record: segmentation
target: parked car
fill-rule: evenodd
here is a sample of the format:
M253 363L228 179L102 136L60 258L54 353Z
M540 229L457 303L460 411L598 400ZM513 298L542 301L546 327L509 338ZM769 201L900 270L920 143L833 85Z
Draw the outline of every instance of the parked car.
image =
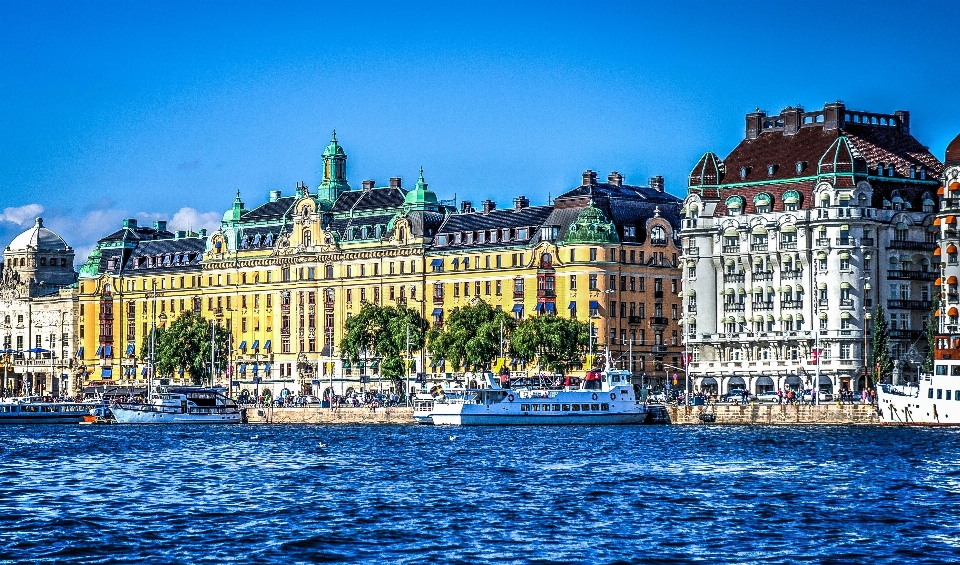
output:
M833 395L828 391L824 391L819 391L817 396L819 402L829 402L833 400ZM809 389L804 391L801 398L803 402L812 402L812 391L813 390Z
M781 400L779 396L776 391L768 391L760 393L756 396L757 400L762 403L777 403Z
M746 403L750 399L750 395L746 390L740 389L736 389L728 392L723 398L725 402L731 402Z
M665 403L667 400L667 395L663 392L656 392L648 394L647 401L653 403Z

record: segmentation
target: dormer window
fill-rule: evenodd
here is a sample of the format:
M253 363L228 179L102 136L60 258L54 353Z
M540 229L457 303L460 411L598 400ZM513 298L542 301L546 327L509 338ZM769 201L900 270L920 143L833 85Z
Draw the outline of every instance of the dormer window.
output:
M501 236L500 240L505 242L510 240L510 230L508 229L505 229L501 230Z
M804 161L798 161L796 164L796 172L799 173L803 172L805 170L807 163Z
M497 241L497 230L490 230L489 235L489 242L492 243L496 243Z
M457 232L454 236L455 241L453 242L458 245L462 243L463 239L463 235L461 232Z
M517 239L520 240L524 240L528 239L528 229L526 228L521 228L517 229Z
M448 241L448 236L444 234L442 235L438 235L437 238L437 245L439 246L443 246L447 245Z
M893 165L888 165L887 170L887 176L892 177L894 176L894 169Z
M919 170L919 175L921 180L926 180L926 171L924 167L920 167Z
M740 171L740 178L742 179L746 179L750 171L750 167L745 166L740 168L739 173Z
M624 226L624 238L636 239L636 226Z
M776 164L772 164L768 165L768 176L772 176L776 173L778 169L778 165Z
M474 238L474 233L472 232L467 232L465 235L465 243L469 245L474 243L473 242Z
M487 232L481 231L476 233L476 243L480 244L485 243L485 239L486 233Z

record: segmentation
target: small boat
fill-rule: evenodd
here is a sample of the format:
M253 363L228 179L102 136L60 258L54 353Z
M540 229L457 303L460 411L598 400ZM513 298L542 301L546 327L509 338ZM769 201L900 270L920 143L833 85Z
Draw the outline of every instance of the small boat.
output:
M114 417L110 407L103 405L90 409L87 415L84 416L80 424L87 425L113 424L117 423L116 418Z
M177 387L151 393L145 402L127 402L117 401L111 407L114 416L119 424L142 423L170 424L175 423L239 423L241 419L240 409L233 400L223 394L222 389L197 387Z
M84 419L94 405L90 403L78 402L44 402L38 397L15 397L0 401L0 424L76 424Z
M649 414L648 406L637 401L629 372L622 370L588 371L585 379L578 385L545 379L497 383L491 374L487 374L485 387L453 390L431 389L431 400L422 395L414 402L414 417L419 423L441 425L503 425L646 424Z

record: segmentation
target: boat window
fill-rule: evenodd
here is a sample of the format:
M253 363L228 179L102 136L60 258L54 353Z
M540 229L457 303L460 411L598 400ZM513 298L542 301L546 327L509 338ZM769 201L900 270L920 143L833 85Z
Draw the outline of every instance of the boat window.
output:
M581 410L584 411L589 411L590 407L590 405L588 404L582 404L581 406Z
M932 399L933 397L933 389L931 388L929 389L928 390L928 398Z
M560 405L558 404L553 404L552 406L552 410L555 411L560 411ZM958 391L958 396L957 400L960 400L960 391Z
M580 405L578 404L573 404L572 407L572 411L580 411Z
M540 405L538 404L533 404L533 411L539 411L540 407Z
M936 368L936 374L939 375L946 375L947 373L947 366L945 365L937 365Z
M568 404L563 404L562 406L562 410L565 411L570 411L570 405Z
M529 411L530 409L529 405L525 404L522 404L521 407L521 411Z
M938 399L942 399L942 389L937 389L937 393L936 398Z
M609 404L605 403L602 403L601 406L601 410L604 411L609 411Z
M956 401L960 401L960 390L956 390L955 392L954 390L954 400Z
M954 376L960 376L960 365L951 365L951 375Z
M600 409L598 404L592 404L591 406L591 410L596 411L597 411Z

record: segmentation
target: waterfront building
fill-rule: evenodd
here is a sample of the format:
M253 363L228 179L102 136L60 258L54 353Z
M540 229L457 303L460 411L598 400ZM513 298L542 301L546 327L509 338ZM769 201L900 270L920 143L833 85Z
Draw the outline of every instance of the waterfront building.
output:
M923 327L932 314L933 285L937 277L937 230L933 223L942 164L910 134L910 114L904 111L887 114L849 110L841 101L810 112L790 107L771 117L760 111L746 114L746 136L724 160L708 151L691 171L683 212L684 309L687 317L686 342L690 357L689 374L696 388L723 393L740 387L756 392L791 387L812 388L818 377L821 390L858 389L866 387L873 312L881 305L886 309L890 332L890 353L904 374L915 373L927 349Z
M354 367L339 358L344 322L366 303L385 305L406 304L438 326L452 310L478 297L517 316L562 315L593 321L595 352L610 351L615 362L625 368L633 358L633 373L664 376L679 363L679 199L664 192L662 177L652 178L650 187L629 186L617 172L601 183L593 171L584 172L582 184L545 206L533 206L521 195L510 209L498 209L491 200L475 211L470 202L445 203L429 188L422 171L413 189L405 189L397 176L384 187L369 179L353 190L346 176L346 152L334 137L323 153L323 180L314 192L302 182L290 196L271 190L269 201L248 210L239 193L218 229L208 234L171 234L160 221L152 228L138 228L134 220L126 220L123 229L101 240L80 273L81 324L89 322L81 339L89 380L135 384L144 380L142 346L152 327L164 324L189 309L219 320L231 335L231 355L213 383L249 390L342 392L391 387L380 375L377 358L365 358ZM451 381L450 368L420 352L411 370L434 380ZM498 369L512 360L501 359Z
M940 198L940 204L934 224L939 237L935 264L939 269L939 277L936 281L936 290L939 294L938 323L935 352L936 360L955 360L960 358L960 261L957 254L960 249L960 238L957 219L960 214L960 134L948 146L945 153L945 166L938 191ZM945 373L948 364L940 364L936 369Z
M35 225L18 235L3 251L3 260L0 264L0 336L4 353L0 353L0 390L7 395L20 394L70 394L74 365L76 322L76 273L74 269L74 250L58 235L43 225L43 218L37 218Z

